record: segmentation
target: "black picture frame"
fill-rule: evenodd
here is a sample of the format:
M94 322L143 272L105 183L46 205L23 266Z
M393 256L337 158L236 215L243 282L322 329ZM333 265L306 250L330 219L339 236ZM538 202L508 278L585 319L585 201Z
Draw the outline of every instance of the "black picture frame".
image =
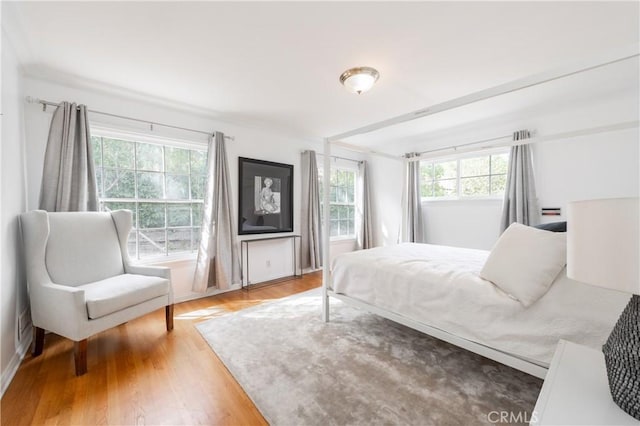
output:
M238 224L238 235L273 233L293 232L293 165L254 159L239 157L238 170L239 179Z

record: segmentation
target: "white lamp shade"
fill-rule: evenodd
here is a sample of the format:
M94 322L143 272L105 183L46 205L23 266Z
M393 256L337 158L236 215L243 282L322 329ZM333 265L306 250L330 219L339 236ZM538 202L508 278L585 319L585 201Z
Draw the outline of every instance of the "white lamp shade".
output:
M567 227L567 275L571 279L603 287L640 295L640 219L639 198L617 198L571 202L568 204Z
M355 67L357 68L352 68L342 73L339 80L349 91L360 94L369 90L377 80L379 77L379 72L373 68L369 67Z
M344 82L345 87L351 91L356 93L360 93L368 91L372 87L376 80L373 75L367 74L355 74L355 75L348 77Z

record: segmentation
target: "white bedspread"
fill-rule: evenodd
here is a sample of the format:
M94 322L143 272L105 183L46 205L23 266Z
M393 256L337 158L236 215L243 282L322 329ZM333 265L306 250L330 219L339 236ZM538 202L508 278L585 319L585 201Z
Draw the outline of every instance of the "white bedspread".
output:
M527 309L491 283L479 277L479 273L488 255L488 251L422 244L405 243L398 245L348 253L337 257L332 264L332 286L334 291L402 315L459 336L544 365L549 365L559 338L596 348L601 347L630 298L630 295L587 285L567 278L563 269L547 293Z

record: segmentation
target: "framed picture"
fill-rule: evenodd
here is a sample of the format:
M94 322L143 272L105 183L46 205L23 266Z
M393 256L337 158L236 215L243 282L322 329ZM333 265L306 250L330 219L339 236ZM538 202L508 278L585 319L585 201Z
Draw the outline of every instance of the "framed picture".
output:
M239 206L238 235L268 233L293 232L293 165L239 157Z

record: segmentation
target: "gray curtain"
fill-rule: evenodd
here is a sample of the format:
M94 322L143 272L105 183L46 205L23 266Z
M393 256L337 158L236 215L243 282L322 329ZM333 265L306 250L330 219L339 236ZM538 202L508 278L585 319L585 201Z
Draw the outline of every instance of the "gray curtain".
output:
M359 221L357 241L358 247L360 249L367 249L373 247L373 240L372 223L370 201L370 191L368 174L366 161L361 161L358 166L357 189L357 212Z
M315 151L310 150L302 153L301 169L302 173L302 190L301 213L301 236L302 252L301 267L315 269L322 267L322 252L320 196L319 189L318 171Z
M424 243L426 242L425 232L422 213L420 187L420 161L407 161L406 164L406 201L405 224L405 241L409 242ZM410 159L421 156L417 153L409 153L404 155L408 159Z
M39 208L51 212L80 211L96 211L98 207L97 189L92 152L90 131L86 106L67 102L63 102L55 109L51 122L45 156L39 203Z
M527 225L534 225L538 224L538 206L534 179L532 155L530 146L525 144L511 147L507 178L501 225L501 231L504 231L511 223L515 222ZM526 130L514 132L513 137L514 141L524 140L530 138L530 133Z
M201 239L199 247L193 285L193 290L197 292L203 292L210 286L215 286L220 289L227 289L232 285L240 282L240 266L234 224L231 197L229 174L224 134L216 131L214 139L209 142L207 165L208 178L205 196Z

